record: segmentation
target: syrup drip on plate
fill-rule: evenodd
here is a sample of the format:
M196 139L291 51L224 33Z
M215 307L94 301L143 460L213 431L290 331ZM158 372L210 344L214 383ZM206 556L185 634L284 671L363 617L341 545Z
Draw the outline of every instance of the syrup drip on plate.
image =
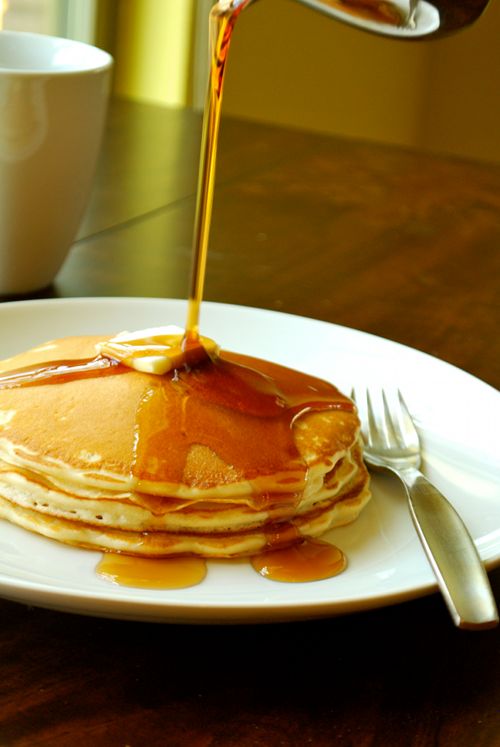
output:
M254 569L267 579L284 582L307 582L321 580L335 576L345 570L347 563L345 556L340 549L322 540L310 539L304 539L299 543L280 549L270 549L251 557L251 564Z
M206 575L207 570L206 563L203 559L191 557L180 557L164 559L158 559L142 558L112 553L105 553L96 569L98 575L116 584L124 586L153 589L176 589L194 586L202 582Z

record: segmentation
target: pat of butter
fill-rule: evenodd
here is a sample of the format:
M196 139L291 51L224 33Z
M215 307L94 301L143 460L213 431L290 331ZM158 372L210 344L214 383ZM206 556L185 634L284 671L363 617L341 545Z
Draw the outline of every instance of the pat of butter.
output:
M133 332L123 331L111 339L97 344L96 349L98 354L118 361L140 372L162 375L169 371L187 364L193 359L193 345L184 346L184 329L173 325L151 328ZM218 354L219 348L217 344L209 338L200 336L196 342L211 357Z

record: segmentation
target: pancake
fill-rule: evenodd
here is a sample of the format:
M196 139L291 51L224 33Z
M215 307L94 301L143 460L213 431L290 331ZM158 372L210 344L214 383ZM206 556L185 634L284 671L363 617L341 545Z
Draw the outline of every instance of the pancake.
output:
M248 556L270 547L285 546L355 520L369 498L368 476L362 458L358 416L350 400L328 382L267 362L227 352L157 375L119 364L100 369L86 368L85 360L95 360L96 347L108 338L76 337L54 340L0 363L0 376L26 369L29 384L7 388L0 377L0 517L50 538L77 546L149 557L164 557L189 554L207 558ZM57 362L58 369L52 378L39 378L35 373ZM82 371L71 367L83 360Z

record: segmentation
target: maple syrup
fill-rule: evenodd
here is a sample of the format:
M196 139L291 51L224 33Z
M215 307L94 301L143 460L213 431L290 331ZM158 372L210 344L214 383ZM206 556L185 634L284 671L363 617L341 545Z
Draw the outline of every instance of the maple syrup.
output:
M283 548L275 549L271 548L251 557L251 564L254 569L267 579L284 582L307 582L326 579L339 574L346 568L347 562L345 556L339 548L322 540L304 539L300 542Z
M397 5L387 0L319 0L322 4L353 16L362 19L395 26L404 26L407 17Z
M353 403L329 383L278 365L234 353L222 352L219 358L192 369L180 369L170 374L171 382L167 389L163 377L153 377L137 411L132 474L139 482L154 480L174 484L182 483L189 451L194 444L207 447L234 470L240 481L259 481L260 488L255 489L264 494L261 481L283 473L286 480L282 491L285 497L291 493L301 494L307 477L307 468L296 447L292 431L292 422L299 414L313 410L334 410L353 411ZM218 484L215 474L214 487ZM276 499L271 493L269 499Z
M162 559L144 558L113 553L105 553L96 569L98 575L116 584L124 586L153 589L176 589L194 586L202 582L206 575L207 570L206 563L203 559L191 557L181 557Z
M237 2L219 2L211 9L209 17L209 58L210 64L208 85L204 111L202 139L193 243L191 279L186 327L186 338L196 338L198 334L200 309L203 293L213 200L218 139L226 64L233 30L238 16L253 0L241 0Z
M127 368L116 360L102 356L97 356L93 358L59 360L50 362L45 365L36 364L12 370L0 375L0 389L7 389L31 386L36 386L42 384L57 384L67 381L107 375L114 375L127 372Z

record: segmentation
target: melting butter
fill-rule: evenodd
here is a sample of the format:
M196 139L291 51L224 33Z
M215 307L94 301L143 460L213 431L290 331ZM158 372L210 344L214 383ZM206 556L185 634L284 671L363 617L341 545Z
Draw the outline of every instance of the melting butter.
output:
M141 372L162 375L173 369L178 368L190 363L192 359L192 346L187 345L184 330L174 325L161 326L132 332L125 331L120 333L111 339L97 344L96 349L98 354L118 361L129 367ZM211 339L200 335L196 340L196 344L202 347L209 357L217 356L220 347Z

